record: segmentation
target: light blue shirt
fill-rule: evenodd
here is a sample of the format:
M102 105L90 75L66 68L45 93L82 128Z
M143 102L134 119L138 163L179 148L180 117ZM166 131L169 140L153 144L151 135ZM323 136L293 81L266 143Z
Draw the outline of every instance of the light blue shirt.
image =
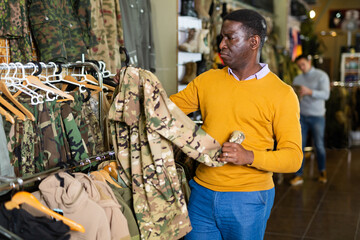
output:
M262 68L256 73L250 76L243 80L249 80L254 78L259 79L260 79L267 75L270 71L269 67L268 69L268 64L262 63L260 63L260 65ZM239 79L234 73L230 67L228 69L228 73L233 76L236 80L240 81Z
M325 101L329 98L330 94L330 83L328 75L323 71L319 69L313 67L306 73L301 74L296 76L293 82L293 85L302 85L307 87L312 90L312 96L307 95L302 97L300 101L300 114L306 116L324 116L326 111L325 106Z

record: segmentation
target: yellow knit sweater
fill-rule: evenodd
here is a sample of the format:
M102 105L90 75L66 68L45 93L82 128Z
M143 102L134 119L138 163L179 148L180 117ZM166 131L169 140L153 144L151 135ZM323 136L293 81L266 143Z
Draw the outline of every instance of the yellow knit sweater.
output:
M288 173L295 172L300 168L302 159L301 136L299 117L299 104L296 96L291 87L280 80L276 75L271 72L261 79L252 79L244 81L238 81L232 76L228 74L228 67L220 70L211 70L202 74L195 79L182 91L170 97L173 102L187 114L200 109L204 123L202 128L221 144L227 141L231 133L235 130L244 131L245 139L242 144L245 149L254 151L254 163L250 166L238 166L231 164L227 164L222 167L208 167L202 164L197 168L195 181L206 188L217 191L257 191L271 189L274 185L272 178L272 172ZM275 139L277 143L276 149L274 151Z

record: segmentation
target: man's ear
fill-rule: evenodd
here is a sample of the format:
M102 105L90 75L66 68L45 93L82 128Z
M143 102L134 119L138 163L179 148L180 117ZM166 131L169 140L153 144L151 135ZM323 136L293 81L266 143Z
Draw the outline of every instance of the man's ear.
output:
M256 35L254 35L250 37L250 46L252 49L256 49L260 47L260 45L261 41L260 36Z

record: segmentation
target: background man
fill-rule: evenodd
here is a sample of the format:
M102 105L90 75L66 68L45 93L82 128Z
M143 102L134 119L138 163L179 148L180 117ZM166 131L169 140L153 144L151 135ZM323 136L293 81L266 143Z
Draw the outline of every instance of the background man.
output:
M325 119L325 101L329 98L330 92L330 84L328 75L324 71L312 67L311 58L302 54L294 60L302 72L302 74L296 76L292 84L298 88L298 94L300 101L300 118L302 137L302 142L303 150L307 143L307 133L311 130L313 142L315 146L317 162L318 162L318 167L320 174L318 180L323 183L327 183L326 168L326 155L324 143ZM299 185L303 183L303 168L305 160L305 156L301 167L290 182L294 186Z

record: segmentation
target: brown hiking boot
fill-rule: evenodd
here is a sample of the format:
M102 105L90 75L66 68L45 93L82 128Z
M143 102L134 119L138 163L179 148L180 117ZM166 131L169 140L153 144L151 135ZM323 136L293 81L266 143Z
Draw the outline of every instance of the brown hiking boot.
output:
M321 171L320 173L320 177L319 175L318 181L322 183L326 183L327 181L327 174L325 169L324 171Z

